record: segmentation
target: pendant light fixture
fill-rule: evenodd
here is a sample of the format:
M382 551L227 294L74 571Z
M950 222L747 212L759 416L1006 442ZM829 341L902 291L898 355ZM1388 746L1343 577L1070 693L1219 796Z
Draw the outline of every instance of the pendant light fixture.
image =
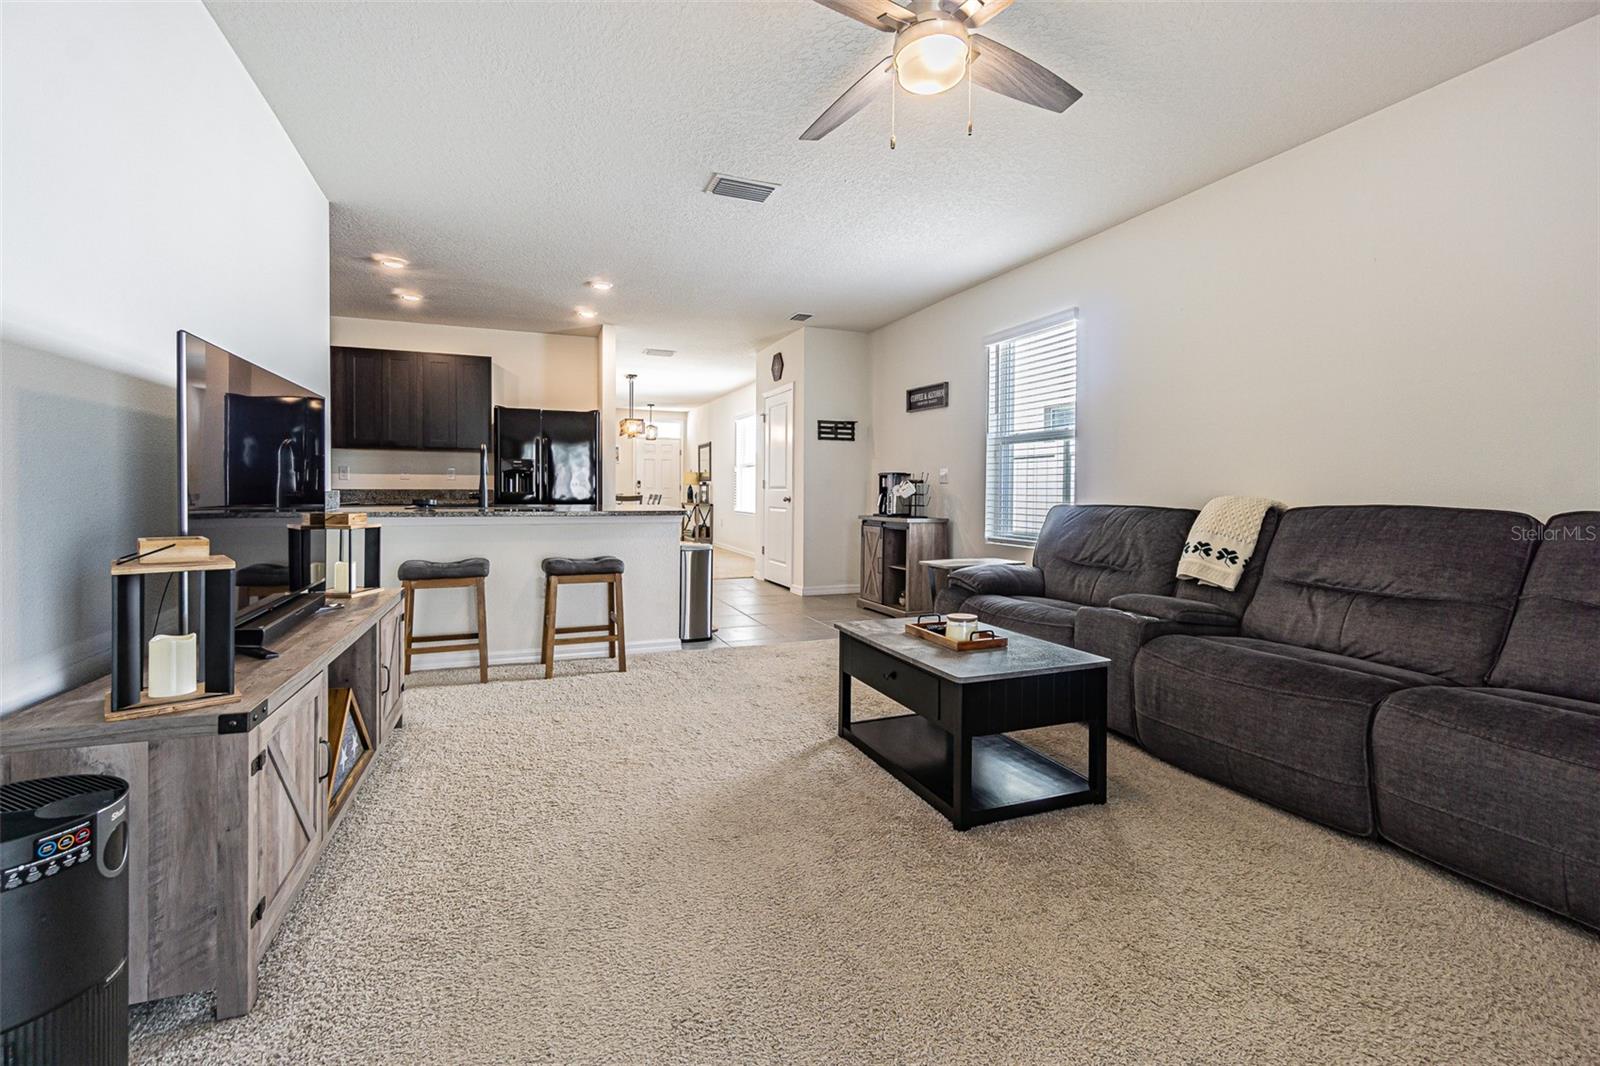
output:
M630 372L627 376L629 400L628 407L628 416L620 421L619 428L619 435L628 438L635 438L645 433L645 422L634 415L634 382L637 375Z
M646 423L643 434L645 439L651 441L658 439L659 434L659 430L657 426L653 421L653 403L647 405L648 410Z

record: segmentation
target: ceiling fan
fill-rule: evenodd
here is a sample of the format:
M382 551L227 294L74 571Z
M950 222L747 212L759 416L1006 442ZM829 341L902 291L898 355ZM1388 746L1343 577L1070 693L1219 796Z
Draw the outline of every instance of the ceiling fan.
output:
M860 111L885 84L881 76L892 73L901 88L916 95L943 93L970 76L970 83L1020 101L1060 113L1083 96L1065 80L1021 54L971 30L978 29L1010 6L1013 0L909 0L906 5L889 0L815 0L819 4L882 31L895 33L894 53L876 64L816 119L800 138L817 141Z

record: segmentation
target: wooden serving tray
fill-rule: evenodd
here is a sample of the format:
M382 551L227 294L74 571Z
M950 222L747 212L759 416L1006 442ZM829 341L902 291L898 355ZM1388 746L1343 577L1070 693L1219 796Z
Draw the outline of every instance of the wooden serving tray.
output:
M912 635L953 651L961 652L1002 649L1008 646L1008 638L997 636L992 630L977 630L972 639L965 641L957 641L945 635L946 622L926 622L906 623L905 631L907 635Z

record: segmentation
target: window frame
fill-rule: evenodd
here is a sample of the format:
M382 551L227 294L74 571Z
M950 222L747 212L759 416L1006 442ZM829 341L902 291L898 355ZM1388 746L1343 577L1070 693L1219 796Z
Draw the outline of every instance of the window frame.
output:
M739 416L734 419L734 475L732 497L734 513L754 515L757 513L756 502L757 490L755 474L756 470L758 416L755 411L743 416ZM749 462L742 461L739 452L739 424L749 422ZM742 501L738 490L741 471L749 469L750 491L750 500ZM749 506L740 506L746 502Z
M1082 323L1078 307L1073 307L984 337L986 434L984 455L985 495L984 534L986 543L1017 547L1035 547L1038 533L1017 532L1013 521L1004 522L1011 529L999 530L1001 511L1014 514L1017 504L1014 493L1015 459L1004 465L998 457L1001 448L1033 443L1061 441L1063 449L1064 483L1061 503L1076 503L1076 433L1078 414L1076 379L1078 363L1078 345ZM999 427L1001 409L997 406L995 393L997 377L1011 375L1013 368L997 369L994 363L997 346L1053 330L1070 322L1074 327L1072 363L1074 374L1072 417L1066 425L1016 432ZM1016 405L1014 400L1005 410L1013 419ZM1001 500L1009 501L1009 507L1002 507ZM1046 409L1062 405L1046 404Z

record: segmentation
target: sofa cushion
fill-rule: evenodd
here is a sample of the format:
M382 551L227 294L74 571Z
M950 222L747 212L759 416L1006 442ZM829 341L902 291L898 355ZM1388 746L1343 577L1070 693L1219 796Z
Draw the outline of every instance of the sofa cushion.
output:
M1389 840L1441 864L1593 926L1600 927L1600 705L1517 690L1435 687L1401 691L1383 702L1373 723L1372 758L1379 831Z
M1132 594L1114 599L1115 607L1084 607L1078 611L1074 620L1073 647L1107 658L1107 726L1127 737L1138 739L1134 710L1134 668L1139 650L1147 643L1165 635L1232 635L1237 633L1237 619L1218 609L1196 601ZM1140 604L1142 612L1120 606L1131 601Z
M962 609L977 616L981 622L1006 628L1064 645L1073 645L1075 618L1080 605L1043 597L1019 596L973 595L963 603Z
M1037 538L1033 562L1044 574L1044 596L1077 604L1104 606L1116 595L1141 592L1169 595L1175 590L1176 570L1186 536L1198 512L1176 508L1100 505L1058 505L1050 510Z
M1281 519L1258 586L1243 617L1242 635L1307 647L1429 674L1463 684L1482 684L1502 643L1534 542L1517 531L1539 527L1532 517L1512 512L1401 506L1302 507L1286 512Z
M1136 659L1134 691L1138 738L1150 751L1175 764L1330 826L1361 835L1373 831L1367 756L1368 729L1373 711L1384 698L1406 686L1435 683L1432 677L1324 652L1249 638L1175 635L1161 637L1144 646Z
M1195 625L1238 626L1238 615L1204 601L1148 594L1129 594L1113 598L1109 606L1113 609L1164 621Z
M1031 566L1000 564L982 564L953 571L949 577L949 584L972 593L1013 596L1018 595L1043 595L1045 584L1042 572Z
M1538 691L1600 703L1600 556L1600 511L1583 511L1554 516L1538 530L1539 540L1503 648L1489 679L1490 685Z

